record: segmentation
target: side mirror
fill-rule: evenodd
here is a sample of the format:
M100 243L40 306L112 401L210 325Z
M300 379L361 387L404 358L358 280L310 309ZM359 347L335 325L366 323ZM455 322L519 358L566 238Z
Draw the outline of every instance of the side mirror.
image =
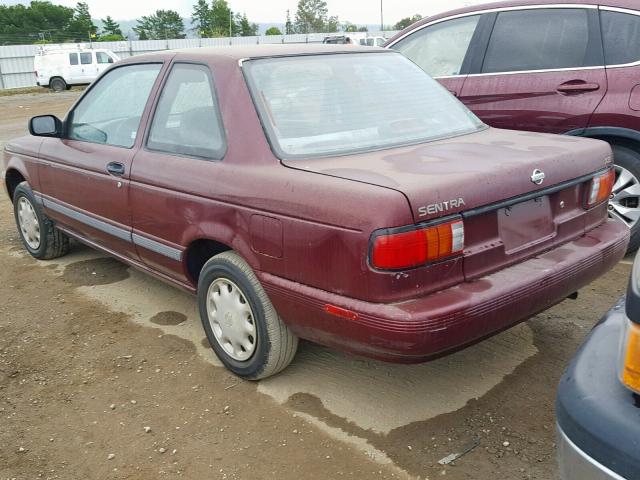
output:
M62 133L62 121L53 115L43 115L31 118L29 122L29 131L31 135L47 137L61 137Z

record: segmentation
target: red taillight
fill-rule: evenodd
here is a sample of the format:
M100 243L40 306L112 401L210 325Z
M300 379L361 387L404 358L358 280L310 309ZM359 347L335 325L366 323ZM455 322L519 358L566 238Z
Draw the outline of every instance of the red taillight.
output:
M374 236L371 252L371 263L374 268L392 270L408 268L413 267L447 258L461 253L464 247L464 225L462 220L458 219L431 226L402 231L385 233Z
M605 173L597 176L592 179L588 186L587 192L586 207L591 208L609 199L615 180L615 170L612 168Z

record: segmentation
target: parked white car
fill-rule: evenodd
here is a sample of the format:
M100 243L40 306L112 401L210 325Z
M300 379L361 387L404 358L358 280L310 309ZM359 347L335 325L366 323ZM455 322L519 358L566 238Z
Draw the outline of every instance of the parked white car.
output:
M59 92L69 88L73 85L89 84L94 80L111 64L119 60L118 56L109 50L87 48L81 45L70 47L41 48L34 60L34 69L38 86L50 88L54 91Z

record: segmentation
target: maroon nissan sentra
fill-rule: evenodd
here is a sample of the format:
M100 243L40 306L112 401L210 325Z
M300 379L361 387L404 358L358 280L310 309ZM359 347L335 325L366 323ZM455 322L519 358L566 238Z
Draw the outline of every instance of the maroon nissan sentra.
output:
M200 317L212 348L232 373L255 380L277 373L290 363L301 338L363 355L395 362L420 362L457 350L505 329L563 300L611 268L626 252L629 228L606 218L613 177L611 148L601 141L489 128L415 64L393 50L338 46L281 45L244 48L197 49L136 56L115 64L93 83L62 121L53 116L34 117L29 126L31 135L9 142L4 150L5 180L24 247L37 259L50 259L66 254L72 237L197 295Z

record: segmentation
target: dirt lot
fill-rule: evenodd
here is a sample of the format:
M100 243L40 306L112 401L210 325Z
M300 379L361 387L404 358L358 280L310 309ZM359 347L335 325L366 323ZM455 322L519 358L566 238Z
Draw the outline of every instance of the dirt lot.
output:
M613 271L581 291L578 300L568 300L531 320L478 345L438 361L416 366L397 366L350 356L304 342L293 364L283 374L257 384L238 380L221 368L205 342L192 297L75 243L69 256L50 262L33 261L21 248L6 194L0 196L0 474L0 479L211 478L374 478L543 479L556 478L553 396L562 370L589 330L624 291L630 269L630 260L622 261ZM0 143L25 132L28 116L51 112L62 116L78 93L20 95L0 98ZM450 466L440 466L437 461L477 439L477 447Z

